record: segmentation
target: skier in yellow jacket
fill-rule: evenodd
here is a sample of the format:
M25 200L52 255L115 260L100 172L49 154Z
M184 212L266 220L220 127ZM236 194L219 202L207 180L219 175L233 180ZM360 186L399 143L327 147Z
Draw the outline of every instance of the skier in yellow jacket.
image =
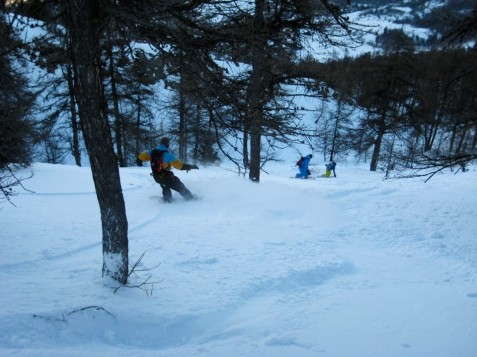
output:
M138 157L140 161L150 161L153 179L162 187L163 198L165 202L172 202L172 190L176 191L186 200L190 200L195 198L180 180L171 170L173 167L179 170L184 170L188 171L192 169L198 169L198 165L192 165L184 163L169 152L169 147L170 141L168 137L164 137L160 140L160 144L154 149L140 153Z

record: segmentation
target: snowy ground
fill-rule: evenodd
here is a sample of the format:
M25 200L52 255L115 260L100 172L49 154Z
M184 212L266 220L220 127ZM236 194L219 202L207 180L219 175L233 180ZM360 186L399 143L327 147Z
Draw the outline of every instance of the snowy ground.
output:
M34 178L24 182L33 193L23 191L13 199L16 207L4 202L0 208L0 356L350 356L423 356L476 357L477 350L477 172L438 175L427 183L422 179L382 181L383 174L369 172L367 167L337 165L337 179L296 180L290 178L295 172L289 163L271 167L258 185L221 168L211 167L177 174L190 189L203 199L185 203L178 197L172 206L160 202L160 188L150 177L148 168L121 168L121 176L128 214L130 261L134 262L145 252L140 268L158 267L130 279L131 284L140 283L152 273L151 281L157 281L151 295L140 289L121 288L116 293L104 285L101 276L102 257L99 212L89 169L72 166L34 164Z

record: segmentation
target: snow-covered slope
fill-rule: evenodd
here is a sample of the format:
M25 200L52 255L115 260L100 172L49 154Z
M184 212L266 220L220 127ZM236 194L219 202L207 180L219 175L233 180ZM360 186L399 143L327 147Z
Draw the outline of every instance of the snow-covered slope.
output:
M116 293L101 282L101 230L97 203L89 169L71 166L34 164L34 178L24 182L32 192L21 192L14 199L16 207L3 203L0 217L0 356L7 356L400 356L449 356L472 357L477 355L477 222L477 172L445 173L426 183L418 179L383 181L381 174L369 172L367 167L337 166L337 179L298 180L289 178L295 173L292 162L272 165L258 186L224 168L212 167L177 174L192 191L201 197L200 201L184 202L179 198L169 206L160 201L160 187L151 180L148 168L125 168L120 170L129 223L129 255L132 264L145 252L139 271L129 279L131 285L142 283L151 274L148 292L137 288L121 288ZM312 169L316 177L322 172L323 163L314 159Z

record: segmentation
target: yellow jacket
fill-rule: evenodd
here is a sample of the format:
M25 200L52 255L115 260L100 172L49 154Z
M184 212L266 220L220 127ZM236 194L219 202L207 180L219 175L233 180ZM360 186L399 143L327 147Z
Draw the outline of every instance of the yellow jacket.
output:
M162 169L170 171L173 167L178 170L190 170L190 165L185 164L168 151L167 147L163 145L159 145L156 150L163 151L162 160ZM151 161L151 151L144 151L137 156L142 161Z

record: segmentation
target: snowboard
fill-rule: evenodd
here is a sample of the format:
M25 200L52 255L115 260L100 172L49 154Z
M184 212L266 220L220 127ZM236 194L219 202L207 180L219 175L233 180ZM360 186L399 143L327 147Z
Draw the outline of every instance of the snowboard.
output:
M156 200L160 203L168 204L179 203L191 202L200 200L201 198L195 195L194 194L194 198L190 200L185 200L183 197L179 196L175 198L173 197L171 201L168 201L164 200L163 196L160 196L156 195L154 196L150 196L151 201L152 200Z

